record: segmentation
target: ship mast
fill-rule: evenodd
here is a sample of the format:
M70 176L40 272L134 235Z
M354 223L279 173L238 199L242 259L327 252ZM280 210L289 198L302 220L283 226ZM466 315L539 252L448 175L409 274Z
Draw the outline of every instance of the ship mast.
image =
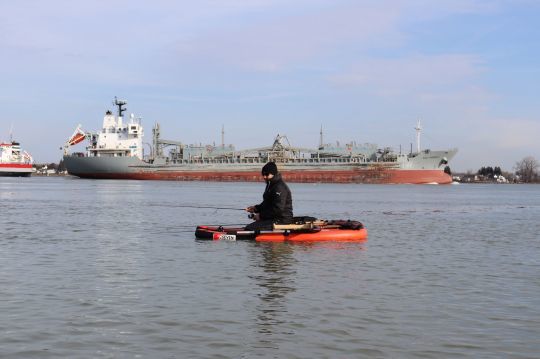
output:
M322 150L324 145L323 144L323 128L321 124L320 133L320 138L319 149Z
M121 107L124 106L128 103L126 101L122 101L117 99L117 97L115 97L114 105L118 106L118 117L122 117L122 113L127 110L126 109Z
M221 138L221 142L222 148L225 148L225 142L224 135L225 137L224 125L222 125Z
M418 152L420 152L421 147L420 144L420 136L422 129L420 122L420 120L417 121L417 126L415 127L416 133L417 151Z
M155 123L153 130L152 129L153 135L153 149L152 158L155 159L162 156L162 149L158 146L160 146L160 127L159 123Z

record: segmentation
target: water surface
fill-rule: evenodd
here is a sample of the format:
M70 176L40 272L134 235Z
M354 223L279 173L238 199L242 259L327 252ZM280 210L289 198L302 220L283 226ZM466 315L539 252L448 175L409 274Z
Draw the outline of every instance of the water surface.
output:
M310 215L330 219L358 219L368 227L369 241L362 243L328 243L306 244L196 241L193 235L195 224L248 224L246 214L239 210L218 210L194 207L227 207L240 208L260 202L263 183L232 183L86 180L71 178L0 178L0 198L2 202L0 257L0 357L35 358L258 358L535 358L540 352L540 185L464 185L448 186L291 184L296 215Z

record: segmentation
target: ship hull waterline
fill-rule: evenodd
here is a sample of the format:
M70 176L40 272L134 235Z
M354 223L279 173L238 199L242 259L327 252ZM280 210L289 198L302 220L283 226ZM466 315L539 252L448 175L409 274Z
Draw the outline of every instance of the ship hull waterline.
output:
M178 169L178 166L162 166L142 165L137 161L121 169L113 165L107 166L94 167L91 162L95 162L96 158L82 157L73 157L65 156L64 161L69 174L82 178L95 179L121 179L144 180L195 181L236 182L261 182L260 168L256 167L245 170L240 170L233 168L224 168L210 170L200 169ZM450 184L452 180L451 176L442 170L422 169L369 169L361 168L339 169L290 169L283 165L281 172L286 181L294 183L362 183L385 184Z
M32 173L32 165L24 164L0 164L0 177L30 177Z

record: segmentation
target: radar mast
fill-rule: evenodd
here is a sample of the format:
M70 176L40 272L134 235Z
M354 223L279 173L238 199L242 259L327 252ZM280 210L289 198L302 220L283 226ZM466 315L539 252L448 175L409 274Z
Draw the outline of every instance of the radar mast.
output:
M121 108L127 104L127 102L126 101L118 100L116 96L113 104L116 106L118 106L118 116L121 117L123 112L126 111L126 108Z

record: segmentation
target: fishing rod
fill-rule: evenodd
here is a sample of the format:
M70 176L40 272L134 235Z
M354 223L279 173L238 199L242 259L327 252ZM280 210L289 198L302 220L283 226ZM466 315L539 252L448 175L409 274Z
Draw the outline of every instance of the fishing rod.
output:
M246 225L246 223L231 223L225 224L221 223L219 224L205 224L205 226L214 226L231 227L242 226L242 227ZM193 225L177 225L179 226L175 226L175 228L182 229L189 229L193 228Z
M231 207L226 207L208 206L188 205L179 205L173 204L169 205L165 204L150 204L147 206L156 207L164 207L183 208L187 208L204 209L225 210L232 210L245 211L245 208Z
M172 205L169 207L182 208L188 208L203 209L224 210L247 211L246 210L245 208L229 207L224 207L208 206L204 206L184 205ZM255 219L255 214L251 212L248 216L249 219Z
M232 210L245 211L245 208L229 207L225 207L207 206L203 206L185 205L174 205L173 207L187 208L206 209L225 210Z

